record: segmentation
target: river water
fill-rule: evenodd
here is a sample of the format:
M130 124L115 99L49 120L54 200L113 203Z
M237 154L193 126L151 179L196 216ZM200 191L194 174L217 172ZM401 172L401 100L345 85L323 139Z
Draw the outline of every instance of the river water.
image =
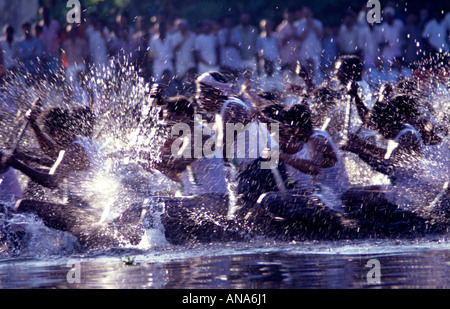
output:
M283 243L266 240L256 240L246 243L218 243L184 246L166 245L143 250L134 248L116 248L84 254L58 255L11 258L0 260L0 289L48 289L52 288L87 289L257 289L367 289L380 288L423 289L450 288L450 240L442 236L410 240L389 240L341 241L337 242L323 241L293 242Z

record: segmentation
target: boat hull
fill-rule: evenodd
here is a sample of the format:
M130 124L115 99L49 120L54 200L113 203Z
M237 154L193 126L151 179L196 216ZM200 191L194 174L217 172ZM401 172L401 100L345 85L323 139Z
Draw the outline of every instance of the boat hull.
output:
M291 195L280 198L279 193L270 193L264 199L262 203L258 203L254 208L241 211L231 220L227 215L229 201L226 196L209 194L190 197L160 197L154 198L152 203L157 201L165 206L160 216L166 238L171 244L202 243L246 240L260 236L287 241L296 240L330 240L380 238L412 238L426 235L447 233L450 226L450 213L448 200L444 201L446 206L426 216L410 211L402 210L391 204L381 205L367 205L367 207L347 208L343 211L332 210L317 197L310 197L306 199L301 195Z

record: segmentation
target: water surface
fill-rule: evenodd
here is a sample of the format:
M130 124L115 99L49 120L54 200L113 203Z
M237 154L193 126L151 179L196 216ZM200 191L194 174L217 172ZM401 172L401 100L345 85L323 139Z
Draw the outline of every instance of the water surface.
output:
M113 249L85 254L76 254L68 256L24 257L0 260L0 288L5 289L41 288L98 289L254 289L370 289L375 288L430 289L450 287L450 242L443 236L422 239L410 240L380 240L324 242L279 243L265 240L253 241L249 243L237 243L179 246L170 245L143 250L139 249ZM374 259L379 262L381 276L378 283L368 280L369 272L374 268L367 263ZM79 270L79 278L74 275L76 270Z

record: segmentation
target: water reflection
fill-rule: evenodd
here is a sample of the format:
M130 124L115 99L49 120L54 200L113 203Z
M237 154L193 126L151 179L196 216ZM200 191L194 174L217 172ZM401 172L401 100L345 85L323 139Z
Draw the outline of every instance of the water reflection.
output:
M328 289L381 288L450 288L450 250L431 251L427 250L402 254L350 255L322 254L291 254L283 252L205 257L198 257L162 262L146 261L138 258L132 267L124 265L119 258L98 258L85 261L80 259L81 278L80 283L69 283L66 278L70 268L65 262L54 265L45 265L50 262L19 260L0 261L0 289L31 288L138 289L145 288L158 289L162 288L173 289L283 289L324 288ZM379 284L373 285L368 282L367 275L372 268L365 266L370 259L378 259L381 276Z

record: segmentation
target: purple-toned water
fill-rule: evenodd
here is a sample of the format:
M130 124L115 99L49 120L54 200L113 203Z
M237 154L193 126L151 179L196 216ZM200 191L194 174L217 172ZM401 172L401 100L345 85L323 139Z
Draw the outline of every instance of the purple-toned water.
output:
M446 238L430 238L411 241L380 240L370 241L282 243L266 242L238 243L186 246L166 246L147 250L131 249L115 249L83 255L37 257L6 259L0 260L0 288L5 289L39 288L106 289L258 289L293 289L316 288L320 289L427 288L450 288L450 244ZM370 271L375 267L367 263L374 260L379 262L379 281L373 281ZM79 278L74 274L79 269Z

